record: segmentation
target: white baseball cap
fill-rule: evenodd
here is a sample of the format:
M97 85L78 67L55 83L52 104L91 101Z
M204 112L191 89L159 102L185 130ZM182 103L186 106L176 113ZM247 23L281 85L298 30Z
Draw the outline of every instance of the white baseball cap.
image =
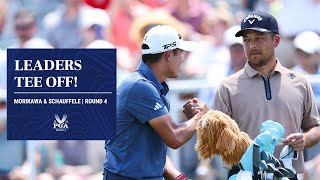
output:
M142 54L155 54L164 52L178 48L179 49L186 51L191 51L195 49L196 47L196 43L191 41L184 41L181 36L173 27L166 25L157 25L149 30L145 35L143 40L142 49Z
M243 44L242 39L241 37L236 37L235 35L238 31L242 30L241 29L240 25L235 25L227 29L224 33L224 39L225 43L227 46L231 46L235 44L241 44L241 45Z
M82 13L80 24L81 22L81 26L83 29L87 29L89 28L93 25L99 25L105 28L106 26L107 28L110 24L110 18L107 12L101 9L93 8L88 8L83 11L83 15Z
M318 43L320 40L320 38L318 34L314 32L310 31L304 31L296 36L293 42L294 46L298 49L300 49L305 52L309 54L314 54L317 50Z

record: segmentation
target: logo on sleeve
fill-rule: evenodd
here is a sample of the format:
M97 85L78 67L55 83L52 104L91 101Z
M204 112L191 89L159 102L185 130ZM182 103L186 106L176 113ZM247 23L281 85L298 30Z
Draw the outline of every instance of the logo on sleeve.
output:
M154 107L154 110L158 110L162 108L163 106L159 103L157 102Z
M296 77L293 73L289 73L288 76L288 77L292 79Z

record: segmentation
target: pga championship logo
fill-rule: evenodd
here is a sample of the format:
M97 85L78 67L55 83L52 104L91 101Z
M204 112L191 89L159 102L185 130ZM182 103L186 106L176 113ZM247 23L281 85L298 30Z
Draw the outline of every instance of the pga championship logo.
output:
M57 131L65 131L69 128L68 125L67 116L65 113L61 119L60 118L59 116L55 114L55 116L54 114L55 119L53 123L53 129L55 129Z

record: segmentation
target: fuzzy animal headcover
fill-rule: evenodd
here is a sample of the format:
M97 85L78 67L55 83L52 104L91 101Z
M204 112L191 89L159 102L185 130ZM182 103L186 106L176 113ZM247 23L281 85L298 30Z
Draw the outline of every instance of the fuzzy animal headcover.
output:
M195 149L201 159L205 159L210 158L214 155L219 155L226 164L231 165L235 163L239 162L245 152L252 142L250 138L246 133L241 131L235 121L227 115L222 112L213 110L209 110L198 122L196 129L197 129L198 137L195 147Z

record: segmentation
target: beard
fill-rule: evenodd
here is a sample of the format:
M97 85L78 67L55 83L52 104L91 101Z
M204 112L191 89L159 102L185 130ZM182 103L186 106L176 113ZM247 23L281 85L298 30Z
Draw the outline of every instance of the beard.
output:
M252 55L254 56L250 56L248 59L250 64L256 67L261 67L266 65L272 58L273 57L258 55L261 57L257 57L257 55Z

